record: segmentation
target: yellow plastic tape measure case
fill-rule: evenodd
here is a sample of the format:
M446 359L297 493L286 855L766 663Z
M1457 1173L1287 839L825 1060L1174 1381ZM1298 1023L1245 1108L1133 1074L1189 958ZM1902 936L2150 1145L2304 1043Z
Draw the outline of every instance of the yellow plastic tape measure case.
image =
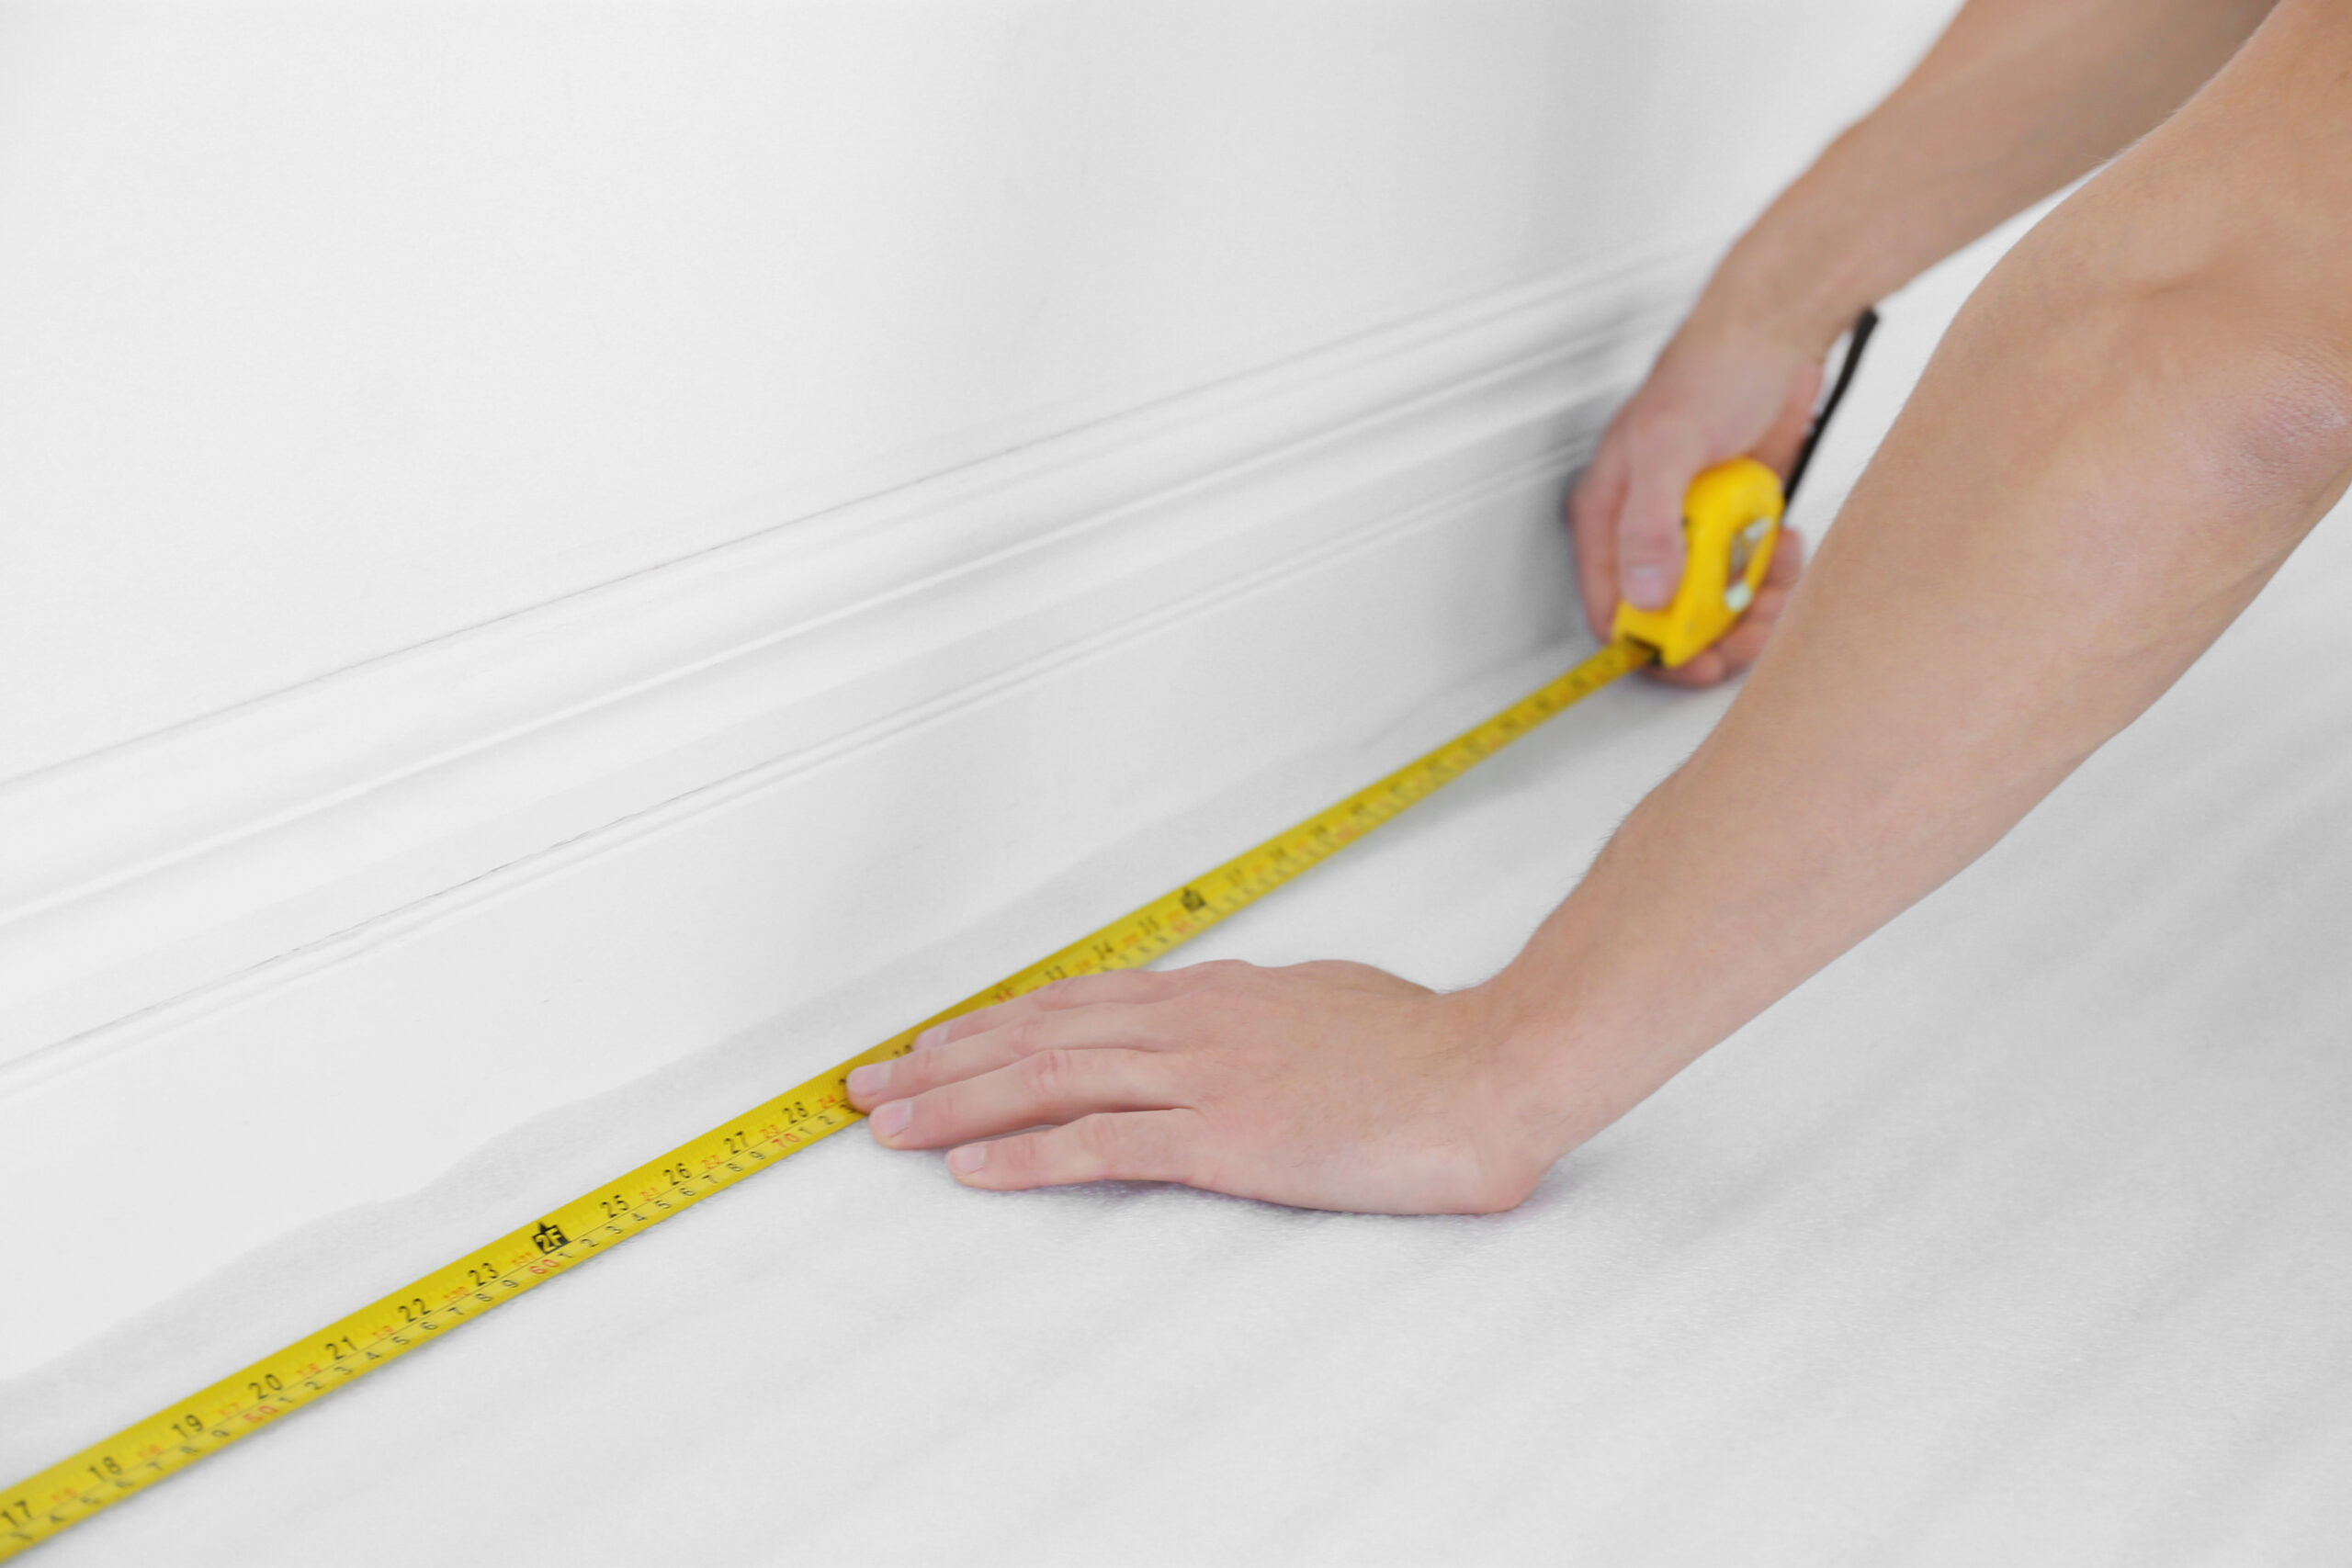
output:
M1682 581L1672 602L1659 610L1643 610L1621 600L1611 631L1616 637L1634 639L1656 650L1665 667L1679 667L1725 634L1759 592L1777 541L1784 503L1781 482L1772 468L1744 457L1710 468L1696 477L1687 493L1684 511L1685 564Z

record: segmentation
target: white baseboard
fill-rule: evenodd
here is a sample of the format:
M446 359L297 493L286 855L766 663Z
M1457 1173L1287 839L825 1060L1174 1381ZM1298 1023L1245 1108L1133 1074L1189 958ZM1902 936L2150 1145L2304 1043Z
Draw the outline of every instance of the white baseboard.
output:
M23 1191L104 1142L134 1144L163 1187L98 1183L10 1243L74 1282L39 1303L0 1297L0 1376L39 1364L249 1247L350 1206L413 1189L530 1116L609 1089L989 918L1104 843L1198 809L1282 761L1355 738L1469 675L1572 634L1577 619L1556 504L1562 481L1695 282L1699 250L1686 247L1486 298L309 684L0 789L0 1182ZM107 1240L131 1225L151 1244L130 1262ZM809 1071L843 1053L814 1041Z

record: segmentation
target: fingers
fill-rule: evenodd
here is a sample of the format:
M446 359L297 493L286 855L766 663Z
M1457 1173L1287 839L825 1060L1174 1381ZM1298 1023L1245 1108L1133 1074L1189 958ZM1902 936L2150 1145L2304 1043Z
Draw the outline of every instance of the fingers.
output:
M1716 647L1732 672L1748 668L1758 659L1785 609L1792 589L1803 570L1805 550L1803 536L1784 527L1775 548L1773 558L1751 608Z
M1034 1008L1016 1014L1009 1006L987 1010L1006 1020L998 1027L919 1049L895 1059L855 1068L848 1079L853 1105L865 1111L884 1101L905 1099L999 1069L1042 1052L1107 1047L1143 1049L1157 1044L1165 1021L1136 1003L1108 1003L1080 1010L1043 1011Z
M943 1084L908 1098L892 1098L875 1107L870 1122L876 1140L895 1148L935 1148L1051 1122L1067 1122L1099 1111L1165 1109L1172 1102L1173 1059L1162 1054L1115 1047L1051 1048L1032 1053L978 1076Z
M1182 1181L1159 1140L1150 1113L1181 1111L1197 1123L1199 1115L1174 1103L1182 1064L1161 1047L1178 1015L1154 1003L1166 1002L1249 965L1216 962L1172 971L1089 976L1056 985L936 1027L903 1057L861 1066L850 1076L851 1102L867 1112L875 1138L888 1146L913 1149L961 1145L1053 1122L1068 1136L1041 1144L1035 1134L1013 1140L978 1185L1013 1187L1120 1177ZM982 1156L969 1146L956 1148L961 1177Z
M1759 603L1777 594L1784 598L1801 575L1808 556L1808 543L1802 532L1784 525L1778 535L1759 592Z
M1206 1147L1206 1121L1199 1112L1181 1108L1123 1113L1091 1114L1066 1125L959 1147L947 1157L950 1169L968 1187L1007 1190L1112 1179L1157 1180L1213 1187L1216 1182Z
M850 1077L851 1102L869 1113L876 1140L899 1148L936 1147L1104 1111L1158 1109L1170 1104L1173 1065L1154 1049L1170 1021L1167 1013L1139 1002L1102 1002L1085 1007L1048 1009L1033 1005L986 1010L1001 1026L928 1046L894 1060L863 1066ZM1088 987L1092 995L1129 993L1135 987Z
M1637 400L1606 433L1593 461L1571 495L1569 512L1584 606L1595 636L1605 640L1611 634L1620 597L1642 608L1658 608L1671 600L1683 569L1682 498L1690 479L1704 463L1703 437L1676 418L1647 412Z
M1168 994L1184 971L1125 970L1059 980L1011 1000L965 1014L929 1028L914 1041L913 1050L921 1052L1004 1026L1019 1019L1038 1013L1107 1002L1149 1001Z
M1647 380L1613 419L1569 504L1586 612L1597 636L1607 637L1619 600L1650 610L1670 604L1685 570L1682 504L1691 479L1708 465L1746 452L1784 474L1804 439L1822 378L1821 355L1809 345L1736 321L1694 316L1661 353ZM1717 660L1702 659L1665 678L1678 684L1708 684L1747 662L1735 652Z
M1752 665L1761 653L1803 570L1806 546L1801 535L1784 527L1774 548L1773 557L1754 604L1719 642L1676 670L1653 669L1653 677L1669 685L1696 688L1716 684Z
M1654 663L1647 672L1651 678L1661 683L1684 688L1698 689L1718 684L1734 671L1718 648L1710 648L1694 656L1681 666L1670 669Z

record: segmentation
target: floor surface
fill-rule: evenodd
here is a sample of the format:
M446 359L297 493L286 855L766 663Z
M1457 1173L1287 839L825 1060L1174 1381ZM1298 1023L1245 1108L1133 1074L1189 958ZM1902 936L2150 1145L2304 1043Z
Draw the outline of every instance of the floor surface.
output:
M854 1130L44 1548L43 1568L820 1562L841 1563L2322 1564L2352 1557L2352 978L2343 934L2352 911L2352 680L2339 651L2352 582L2352 516L2337 516L2206 662L1989 856L1559 1166L1531 1203L1502 1217L1407 1220L1317 1214L1147 1185L989 1196L958 1189L935 1156L888 1154ZM1606 694L1182 956L1362 957L1440 985L1474 981L1507 958L1632 802L1699 739L1724 701L1628 684ZM1109 849L1080 878L957 951L863 981L671 1079L548 1120L430 1191L288 1244L281 1256L365 1264L389 1287L486 1235L898 1026L947 976L1026 959L1079 912L1100 919L1223 852L1207 828ZM7 1389L0 1473L45 1458L112 1404L130 1416L224 1342L264 1349L342 1307L256 1291L252 1262L82 1358ZM1266 808L1294 816L1538 679L1556 659L1513 670L1344 756L1266 781Z
M709 1559L862 1562L2342 1562L2352 1533L2352 976L2340 936L2352 903L2352 682L2334 655L2352 569L2352 526L2340 517L2203 666L1988 858L1561 1165L1532 1203L1504 1217L1403 1220L1317 1214L1142 1185L1003 1197L959 1190L938 1163L844 1135L58 1542L47 1562L407 1565L439 1554L519 1563L658 1563ZM1505 957L1640 789L1700 736L1720 702L1630 687L1612 692L1200 945L1190 957L1359 955L1434 982L1469 981Z

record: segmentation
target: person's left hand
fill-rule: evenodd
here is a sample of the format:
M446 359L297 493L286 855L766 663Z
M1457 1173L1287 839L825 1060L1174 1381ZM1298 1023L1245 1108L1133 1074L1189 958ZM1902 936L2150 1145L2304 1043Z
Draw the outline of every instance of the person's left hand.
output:
M1132 971L1069 980L933 1028L908 1055L857 1069L849 1079L853 1103L868 1113L876 1141L898 1149L954 1147L947 1163L961 1182L978 1189L1011 1190L1112 1179L1170 1181L1303 1207L1384 1213L1492 1213L1514 1207L1532 1191L1557 1154L1510 1066L1479 990L1442 995L1363 964L1329 961L1274 969L1223 961L1162 972Z

